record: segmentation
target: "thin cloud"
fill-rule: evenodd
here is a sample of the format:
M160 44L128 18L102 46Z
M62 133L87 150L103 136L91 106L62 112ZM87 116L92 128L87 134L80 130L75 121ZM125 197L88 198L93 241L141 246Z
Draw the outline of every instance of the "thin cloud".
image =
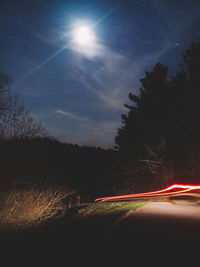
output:
M58 114L60 114L66 116L71 119L82 122L88 121L89 119L89 118L82 116L78 116L73 113L65 111L58 109L57 109L54 111Z
M138 77L141 77L144 73L145 68L147 68L151 65L156 63L162 55L163 56L167 51L173 47L173 43L166 42L163 48L153 54L144 56L140 58L135 60L134 62L127 57L119 53L117 53L106 47L101 46L101 57L95 62L101 62L102 64L96 66L96 69L90 70L85 62L79 58L75 63L78 70L80 74L79 79L80 81L99 101L97 108L100 107L106 109L110 109L114 111L124 111L124 105L127 101L129 92L134 90L135 92L138 88L139 82ZM94 59L91 60L95 61Z

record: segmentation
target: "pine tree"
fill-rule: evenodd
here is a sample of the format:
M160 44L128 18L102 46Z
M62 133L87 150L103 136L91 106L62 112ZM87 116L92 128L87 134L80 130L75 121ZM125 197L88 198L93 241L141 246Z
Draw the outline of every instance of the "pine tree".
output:
M164 176L168 170L172 170L173 176L177 179L193 179L198 179L200 171L199 163L200 159L200 42L193 42L183 55L183 63L180 65L182 69L173 76L167 80L168 68L160 63L156 64L151 72L146 72L146 76L140 80L142 85L139 95L129 93L129 98L132 104L124 106L129 110L127 115L123 114L122 119L123 126L119 128L115 140L116 144L124 159L144 160L147 164L151 163L151 170L156 174L156 168L160 169L159 176Z
M152 72L146 72L146 76L140 80L143 88L140 88L140 96L130 93L128 98L134 103L131 105L125 105L126 108L129 109L128 115L122 114L122 122L124 125L118 129L118 133L115 139L117 145L121 152L131 155L133 158L143 154L144 150L144 143L152 143L159 137L163 136L166 126L166 119L168 119L168 115L166 103L166 99L167 95L168 85L166 80L168 71L167 67L159 63L157 63L154 67Z

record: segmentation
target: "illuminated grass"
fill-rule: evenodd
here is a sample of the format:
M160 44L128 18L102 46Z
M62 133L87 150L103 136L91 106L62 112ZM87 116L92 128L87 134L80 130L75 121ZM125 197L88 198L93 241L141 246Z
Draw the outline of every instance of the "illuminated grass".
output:
M80 208L76 216L80 217L97 216L116 215L125 213L131 210L131 211L135 211L140 207L141 207L148 203L146 202L134 201L123 201L119 202L105 202L91 203L83 204Z

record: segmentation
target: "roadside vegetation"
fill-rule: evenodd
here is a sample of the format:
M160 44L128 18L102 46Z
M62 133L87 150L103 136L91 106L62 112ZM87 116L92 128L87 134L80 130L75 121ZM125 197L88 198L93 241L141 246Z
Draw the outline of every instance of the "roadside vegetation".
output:
M32 227L36 227L49 221L49 220L62 218L65 214L66 210L78 204L78 197L74 191L67 188L54 185L50 185L42 183L29 183L25 182L21 182L13 183L2 190L1 188L0 197L0 229L3 230L15 231L22 230Z

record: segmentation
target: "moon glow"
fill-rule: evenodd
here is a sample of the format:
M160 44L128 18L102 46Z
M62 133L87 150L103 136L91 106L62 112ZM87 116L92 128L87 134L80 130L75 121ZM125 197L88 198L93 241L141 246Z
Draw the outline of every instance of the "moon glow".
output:
M91 27L87 25L82 25L84 26L80 26L74 29L72 33L72 38L74 42L80 46L90 46L95 42L96 38L94 33Z

